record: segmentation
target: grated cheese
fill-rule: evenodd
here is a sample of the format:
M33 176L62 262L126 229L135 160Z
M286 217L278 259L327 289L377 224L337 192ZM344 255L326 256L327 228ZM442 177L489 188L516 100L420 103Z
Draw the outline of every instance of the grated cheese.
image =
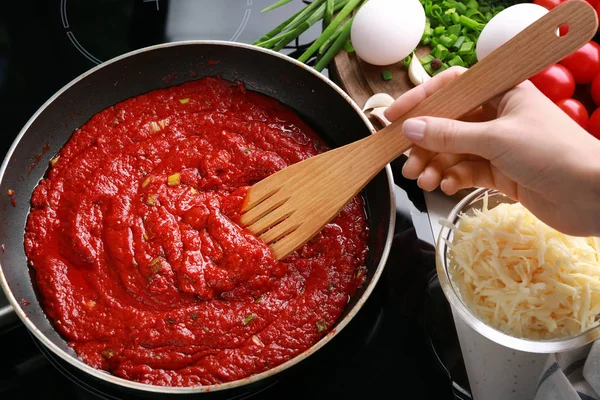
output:
M474 215L461 215L458 227L445 220L443 224L453 230L453 238L448 244L449 269L453 281L466 305L488 324L510 335L537 340L545 340L569 337L584 331L595 325L600 308L600 240L596 238L582 238L567 236L547 226L520 204L501 204L489 210L485 200L483 210L474 210Z

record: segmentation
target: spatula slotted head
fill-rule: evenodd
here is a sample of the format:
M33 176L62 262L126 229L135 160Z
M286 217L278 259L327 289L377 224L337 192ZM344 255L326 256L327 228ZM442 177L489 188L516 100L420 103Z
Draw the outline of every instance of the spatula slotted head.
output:
M248 193L239 222L271 247L274 257L279 260L285 257L308 241L339 213L344 206L360 189L360 181L348 179L348 175L352 171L335 169L339 158L335 151L330 151L286 168L268 177L252 186ZM339 175L347 175L345 179Z

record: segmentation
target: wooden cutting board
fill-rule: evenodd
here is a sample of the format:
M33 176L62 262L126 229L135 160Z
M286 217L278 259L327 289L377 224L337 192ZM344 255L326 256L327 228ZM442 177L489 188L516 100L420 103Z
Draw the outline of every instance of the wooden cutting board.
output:
M408 74L402 62L393 65L381 67L368 64L358 58L355 53L348 53L342 49L332 61L329 69L331 78L354 99L357 104L362 108L369 97L376 93L386 93L395 98L414 87L408 78ZM596 108L591 96L591 85L577 85L574 97L585 105L590 115ZM392 80L384 81L381 75L384 70L392 71ZM419 58L428 53L429 49L425 47L418 47L416 51Z
M386 93L396 98L405 92L414 87L408 77L407 71L404 67L403 62L387 66L381 67L368 64L358 58L355 53L348 53L345 51L340 51L333 60L330 65L330 75L332 79L356 101L358 105L362 108L369 97L376 93ZM391 71L392 75L392 79L388 81L383 80L382 72L386 70ZM427 54L429 49L424 47L419 47L416 54L421 57Z

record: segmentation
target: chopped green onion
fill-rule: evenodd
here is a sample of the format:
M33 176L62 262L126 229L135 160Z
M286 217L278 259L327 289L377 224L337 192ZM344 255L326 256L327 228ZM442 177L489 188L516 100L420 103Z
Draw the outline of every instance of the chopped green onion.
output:
M431 65L429 62L428 64L424 64L423 66L426 72L431 76L432 76L436 73L435 72L431 67Z
M419 60L422 65L424 65L430 63L434 58L433 56L429 55L423 57Z
M443 35L439 38L440 45L441 44L448 48L452 46L456 40L457 39L456 36L453 38L449 36Z
M154 205L157 199L158 195L156 194L150 194L147 198L146 203L147 205L152 206Z
M460 21L460 17L458 13L453 13L451 16L452 23L456 25L457 23L458 25Z
M412 56L410 55L408 55L404 60L404 66L407 70L409 68L411 60L412 60Z
M468 0L466 6L467 8L472 9L479 9L479 5L477 1L478 0Z
M347 53L351 53L355 51L353 46L351 40L348 39L344 44L344 49Z
M468 7L464 4L459 2L455 4L455 6L457 13L462 15L463 14L466 12Z
M107 359L111 359L112 357L116 355L116 353L113 349L109 348L106 349L101 352L101 354L102 356Z
M248 325L255 317L253 314L248 314L243 320L242 322L244 326Z
M438 44L431 53L433 57L443 60L448 56L449 52L447 48L441 44Z
M464 15L460 15L460 24L464 26L477 31L481 30L482 26L481 24L474 20Z
M151 182L153 178L151 177L153 176L149 176L142 182L141 186L142 188L146 188Z
M327 330L327 324L325 320L323 319L316 321L316 327L318 332L321 333Z
M179 102L182 104L186 104L188 103L190 99L188 98L182 98L184 99L179 99Z
M168 186L176 186L180 185L180 173L176 173L169 176L168 175L167 182Z
M439 26L434 29L434 35L440 36L439 35L445 32L445 27L443 26Z
M448 65L451 66L465 66L465 64L461 57L457 55L455 57L448 61Z
M458 51L458 55L466 55L472 52L474 48L474 46L473 42L464 42Z
M449 35L454 35L458 37L462 28L463 27L459 24L456 24L449 27L448 27L447 31Z
M456 50L460 49L460 48L465 41L467 39L463 36L459 36L461 37L458 37L454 44L452 46L453 49Z
M292 1L293 0L280 0L275 3L261 10L261 13L264 13L270 11L286 4Z
M391 80L393 76L392 77L392 72L388 70L383 70L381 76L382 74L382 79L385 81L387 81Z

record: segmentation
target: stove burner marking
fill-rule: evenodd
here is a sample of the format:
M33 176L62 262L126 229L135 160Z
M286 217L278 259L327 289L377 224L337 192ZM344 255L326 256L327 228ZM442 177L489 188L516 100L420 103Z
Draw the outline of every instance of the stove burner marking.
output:
M61 0L61 17L62 23L64 28L67 29L69 28L69 25L67 17L66 8L66 1L68 0Z
M100 64L102 61L95 57L91 54L78 42L71 30L67 31L67 35L75 47L87 58L91 61L96 64Z
M251 9L246 9L243 19L239 27L230 40L233 41L237 40L237 39L241 34L245 28L248 21L250 17L251 11Z

